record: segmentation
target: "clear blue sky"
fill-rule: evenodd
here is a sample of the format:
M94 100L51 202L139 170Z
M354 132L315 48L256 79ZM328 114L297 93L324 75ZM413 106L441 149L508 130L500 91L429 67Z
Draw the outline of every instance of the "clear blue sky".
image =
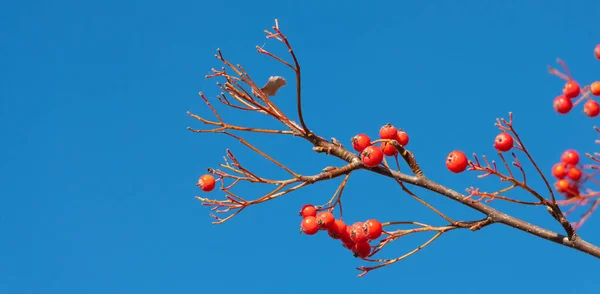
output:
M306 121L322 136L338 138L345 143L358 131L376 135L380 126L389 121L406 129L411 135L410 145L429 177L460 191L473 185L489 191L501 186L496 180L477 181L474 174L451 175L444 167L445 156L454 148L493 156L494 120L513 110L518 128L541 167L548 171L565 148L598 151L592 126L598 120L584 117L579 107L571 116L557 116L551 103L564 84L545 70L558 56L567 61L576 79L586 84L600 78L600 62L593 59L592 50L599 41L600 1L590 1L478 1L381 1L330 3L319 1L108 1L4 1L0 6L0 121L3 131L0 166L0 293L304 293L308 290L329 293L383 293L390 290L405 293L525 293L592 293L600 287L598 260L498 224L475 233L454 231L407 260L357 279L355 267L365 264L323 234L311 237L299 235L297 211L303 203L323 203L331 196L340 180L319 184L272 202L248 209L225 225L213 226L208 210L192 197L200 194L194 182L209 166L217 167L228 147L258 173L280 178L287 176L226 136L191 134L186 126L201 127L184 112L211 115L196 93L202 91L212 98L219 92L213 81L202 77L221 64L213 57L218 46L234 62L243 64L261 84L270 74L292 78L289 70L256 53L254 46L265 44L263 30L270 28L276 17L292 42L303 65ZM351 177L345 196L344 215L353 222L375 217L384 221L412 219L439 225L444 222L407 196L390 181L362 171ZM247 136L249 140L300 173L311 174L338 162L313 153L306 142L283 137ZM492 205L535 223L559 230L545 211L496 202ZM457 219L476 219L479 215L432 194L420 191L420 195ZM586 240L600 244L600 216L595 216L579 231ZM380 254L392 258L409 250L422 238L401 240ZM264 126L270 121L221 108L224 118ZM275 98L284 110L293 114L293 87L286 87ZM258 197L264 189L252 185L237 191L249 198ZM270 41L264 48L282 52L280 44ZM531 182L542 189L534 174ZM512 194L527 200L527 194Z

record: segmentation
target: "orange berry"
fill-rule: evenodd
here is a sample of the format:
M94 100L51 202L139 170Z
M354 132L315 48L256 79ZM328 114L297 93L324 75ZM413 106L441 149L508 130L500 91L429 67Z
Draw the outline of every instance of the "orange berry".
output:
M556 112L560 114L567 114L572 109L573 105L572 101L566 97L562 95L557 97L556 97L553 102L553 106Z
M567 169L565 164L563 163L557 163L553 166L552 171L552 175L558 179L563 179L567 174Z
M367 238L367 239L372 240L379 238L381 236L383 229L382 230L382 225L379 221L372 219L370 219L365 222L363 226L363 230L366 232Z
M365 148L371 145L371 141L369 137L365 134L358 134L352 138L352 145L354 149L358 152L362 152Z
M564 179L559 179L555 184L555 186L556 190L562 193L566 192L569 188L570 184L568 181Z
M215 178L211 175L209 174L205 174L200 177L198 181L197 186L203 191L208 192L212 191L215 187L216 186L216 182Z
M598 81L594 82L593 82L590 87L591 94L595 96L600 96L600 82Z
M581 170L575 167L573 167L569 169L566 176L575 181L579 181L581 179L582 175L582 174Z
M318 226L316 218L312 216L307 216L309 217L304 218L301 223L301 232L302 232L308 235L312 235L316 234L319 230L319 226Z
M365 241L365 242L356 243L352 248L352 250L354 254L355 257L366 258L371 252L371 247L369 243Z
M369 147L365 148L361 155L362 155L362 160L366 167L375 167L379 165L383 160L384 154L381 149L377 146L367 146Z
M563 95L567 98L572 99L576 97L580 94L580 87L578 83L573 80L568 80L564 86L563 91Z
M300 212L299 215L304 218L311 216L316 217L317 211L314 205L310 204L307 204L302 207Z
M340 239L342 234L347 231L346 230L346 225L342 220L336 219L330 227L329 226L328 232L329 236L334 239Z
M494 142L494 146L498 151L502 152L506 152L513 148L513 139L511 135L505 132L501 133L501 134L497 135Z
M562 154L561 159L561 161L566 164L569 165L577 165L579 162L579 155L577 151L573 150L567 150Z
M316 218L319 229L324 230L326 230L334 223L335 219L332 213L328 211L327 211L317 214Z
M396 139L403 147L407 145L409 142L409 137L407 133L401 130L398 130L397 134L397 138Z
M383 143L382 144L382 152L387 156L394 156L398 154L398 152L395 147L392 144L385 142Z

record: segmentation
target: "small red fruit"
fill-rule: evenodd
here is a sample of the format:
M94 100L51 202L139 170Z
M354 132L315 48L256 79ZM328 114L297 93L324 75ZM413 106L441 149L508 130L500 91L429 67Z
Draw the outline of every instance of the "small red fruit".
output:
M552 171L552 175L558 179L563 179L567 174L567 169L565 164L563 163L557 163L553 166Z
M382 144L382 152L387 156L394 156L398 154L398 152L395 147L391 144L385 142L383 143Z
M329 227L328 232L329 236L333 238L334 239L340 239L342 234L347 231L346 230L346 224L342 221L338 219L336 219L333 224Z
M466 155L462 152L457 150L453 150L455 151L450 152L446 159L446 165L449 170L455 173L459 173L464 172L468 164L468 161Z
M371 251L371 247L369 243L367 242L361 242L355 244L352 249L353 252L355 257L365 258L369 255Z
M394 126L389 123L380 128L379 134L381 139L395 139L395 138L397 135L397 130Z
M582 174L581 170L575 167L573 167L569 169L567 173L567 177L571 178L574 181L578 181L581 179L582 175Z
M580 194L579 187L575 184L571 183L565 193L566 198L570 198L579 196Z
M505 132L501 133L501 134L497 135L494 142L494 146L498 151L502 152L506 152L513 148L513 139L511 135Z
M600 113L600 105L594 100L588 100L584 105L584 114L585 114L590 117L595 117L599 115Z
M367 236L363 228L363 223L361 222L357 222L352 225L350 233L351 240L355 243L359 243L367 241Z
M317 214L316 218L317 222L318 225L321 230L326 230L334 223L335 219L332 213L327 211L326 212L322 212L318 214Z
M562 162L568 165L577 165L579 162L579 155L577 151L573 150L567 150L562 154L561 159Z
M352 226L346 225L345 229L342 232L339 237L341 241L345 244L352 244L354 243L351 238L351 234ZM351 249L353 247L351 246L347 248Z
M197 185L202 191L209 192L213 190L215 188L216 184L215 178L211 175L209 174L205 174L200 177L198 181Z
M409 141L409 137L407 133L401 130L398 130L396 139L403 147L407 145L408 145Z
M383 160L384 154L381 149L377 146L367 146L363 151L361 155L362 155L362 160L364 164L368 167L375 167L379 165Z
M362 152L366 147L371 146L371 141L369 137L365 134L358 134L351 139L353 148L358 152Z
M559 179L555 184L555 186L556 190L562 193L567 191L570 185L570 184L567 180L563 179Z
M553 106L556 112L560 114L567 114L572 109L573 105L572 101L564 96L560 96L556 97L553 102Z
M580 94L580 88L579 84L575 81L574 80L571 80L567 81L563 88L563 95L567 98L572 99L576 97Z
M317 211L314 205L310 204L307 204L303 206L299 214L301 217L305 218L309 216L311 216L316 217Z
M596 58L600 60L600 44L599 45L595 45L597 46L594 48L594 54Z
M319 230L319 226L318 226L316 218L312 216L307 216L309 217L304 218L301 223L301 232L302 232L308 235L312 235L316 234Z
M373 219L369 219L364 223L363 228L363 229L366 233L368 239L370 240L374 240L380 237L382 233L382 224L378 221Z
M600 96L600 82L598 81L594 82L593 82L590 87L591 94L595 96Z

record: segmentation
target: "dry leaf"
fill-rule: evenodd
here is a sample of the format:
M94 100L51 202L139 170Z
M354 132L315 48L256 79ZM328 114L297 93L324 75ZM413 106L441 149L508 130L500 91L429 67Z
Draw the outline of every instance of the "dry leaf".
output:
M271 76L268 80L268 81L260 90L264 93L269 96L276 96L276 92L282 87L287 84L286 80L282 77L278 76ZM256 95L256 92L252 94Z

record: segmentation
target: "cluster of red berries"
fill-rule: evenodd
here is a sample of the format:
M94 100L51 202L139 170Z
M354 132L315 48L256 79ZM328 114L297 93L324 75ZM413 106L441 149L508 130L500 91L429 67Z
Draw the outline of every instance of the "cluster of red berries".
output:
M450 152L446 159L446 167L452 172L457 173L461 173L466 170L468 164L468 160L466 156L463 152L458 150L453 150L455 151ZM493 144L494 148L500 152L507 152L511 150L514 145L514 141L512 137L508 132L502 132L496 136Z
M197 185L201 190L205 192L209 192L213 190L214 189L216 185L216 181L214 177L213 176L209 174L205 174L200 177L198 181Z
M590 117L597 117L600 113L600 104L589 96L589 94L597 97L600 96L600 81L593 82L590 86L585 87L582 89L578 83L569 77L569 78L563 88L562 95L556 97L553 102L553 106L556 112L560 114L566 114L570 112L575 104L571 101L583 94L588 99L584 104L583 110L584 114ZM597 59L600 59L600 45L597 45L594 50L594 53Z
M375 167L382 163L384 156L396 156L398 152L395 147L391 144L384 142L379 146L373 145L369 136L365 134L358 134L351 139L353 148L357 151L361 153L361 158L364 164L369 167ZM380 128L379 135L380 139L394 140L398 141L400 145L405 146L409 143L409 135L401 129L398 129L389 123Z
M301 223L301 232L308 235L313 235L320 231L327 231L331 238L341 240L345 248L352 250L355 257L366 258L371 254L371 246L369 242L375 240L381 236L383 231L382 225L379 221L372 219L362 222L357 222L351 225L347 225L340 219L335 219L332 213L328 211L318 212L316 207L310 204L306 204L302 208L299 214L303 219Z
M579 195L579 184L582 177L583 173L579 165L580 158L578 152L574 150L566 150L561 156L560 161L553 166L552 170L552 174L557 180L555 187L557 191L564 194L567 199Z

